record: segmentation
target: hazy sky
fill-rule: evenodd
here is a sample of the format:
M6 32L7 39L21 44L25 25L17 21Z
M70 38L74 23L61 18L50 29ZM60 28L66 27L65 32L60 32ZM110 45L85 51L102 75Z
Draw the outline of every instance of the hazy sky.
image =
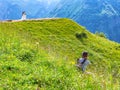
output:
M17 1L24 2L34 2L38 1L43 2L59 2L61 0L10 0L12 1L16 2L14 1L19 2Z
M23 4L36 3L40 2L43 3L47 3L48 5L52 3L57 3L61 0L10 0L12 1L8 0L6 0L12 3Z

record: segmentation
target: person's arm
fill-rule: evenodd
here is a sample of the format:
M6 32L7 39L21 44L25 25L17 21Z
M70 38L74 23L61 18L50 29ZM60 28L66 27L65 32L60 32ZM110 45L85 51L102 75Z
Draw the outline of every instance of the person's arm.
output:
M79 61L79 65L81 68L82 64L82 59L80 57Z
M79 57L77 60L77 64L76 65L77 67L81 67L81 62Z

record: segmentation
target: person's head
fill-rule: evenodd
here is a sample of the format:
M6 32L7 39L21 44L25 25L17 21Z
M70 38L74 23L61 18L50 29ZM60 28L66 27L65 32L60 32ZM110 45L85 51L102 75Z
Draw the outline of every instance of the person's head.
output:
M88 52L84 51L82 54L82 58L88 59L87 58L88 56Z

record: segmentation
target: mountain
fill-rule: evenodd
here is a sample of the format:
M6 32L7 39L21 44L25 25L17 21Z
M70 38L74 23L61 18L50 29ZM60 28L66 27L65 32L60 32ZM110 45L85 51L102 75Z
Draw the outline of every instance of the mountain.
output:
M0 16L0 20L13 19L20 19L22 11L26 11L28 20L29 19L32 18L37 18L60 17L64 17L72 19L81 25L85 26L90 32L95 33L96 31L100 32L104 32L107 37L111 40L118 42L120 42L120 37L119 39L120 33L120 29L119 31L120 25L120 8L119 10L120 5L120 1L118 0L33 0L35 1L27 0L0 0L0 9L1 7Z
M6 0L0 0L0 20L14 19L12 20L17 19L21 17L21 14L20 13L22 12L21 8L17 5L13 3L11 3Z
M45 19L41 20L31 20L12 22L0 22L0 78L0 90L9 90L7 89L15 90L19 89L22 90L35 90L38 88L45 90L89 90L87 89L96 90L101 90L108 89L117 90L119 89L120 73L120 67L119 69L120 62L119 57L120 59L120 44L110 41L109 40L91 33L83 27L79 25L75 22L69 19ZM85 50L89 52L89 58L91 65L87 67L87 73L83 73L75 67L76 61L77 58L81 57L81 53Z
M0 0L0 9L1 7L0 14L0 20L15 19L20 19L23 11L26 11L27 15L28 20L29 19L34 18L40 18L47 17L45 16L49 14L47 13L51 10L53 10L56 5L57 3L58 5L59 0L37 0L33 1L27 0L10 0L12 1L8 0Z
M73 0L75 1L71 0L67 0L65 1L61 0L61 1L53 11L52 10L48 16L59 17L65 17L70 18L74 20L80 24L84 26L90 31L94 33L97 31L100 32L104 32L109 39L112 40L119 42L120 42L120 37L119 39L120 33L120 29L119 31L120 25L120 8L119 10L120 5L120 1L118 0Z

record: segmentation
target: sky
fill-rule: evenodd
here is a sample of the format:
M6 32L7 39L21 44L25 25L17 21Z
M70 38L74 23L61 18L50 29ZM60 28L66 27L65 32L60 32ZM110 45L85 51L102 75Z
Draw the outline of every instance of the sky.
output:
M45 10L49 8L49 10L55 7L60 1L61 0L0 0L0 14L1 14L2 14L3 11L3 14L5 14L4 13L15 12L13 9L17 8L16 9L16 13L17 11L21 10L22 11L26 11L29 15L33 14L34 15L38 12L42 12L41 8L42 9L46 9ZM0 15L0 19L1 18L2 18L5 16L3 15Z
M29 2L27 3L32 2L49 2L50 3L55 2L59 2L61 0L12 0L10 1L19 2Z
M22 5L34 4L39 3L46 3L48 5L55 3L57 3L61 1L59 0L7 0L5 0L10 2L8 3L12 3ZM0 0L0 1L1 1L2 0Z

